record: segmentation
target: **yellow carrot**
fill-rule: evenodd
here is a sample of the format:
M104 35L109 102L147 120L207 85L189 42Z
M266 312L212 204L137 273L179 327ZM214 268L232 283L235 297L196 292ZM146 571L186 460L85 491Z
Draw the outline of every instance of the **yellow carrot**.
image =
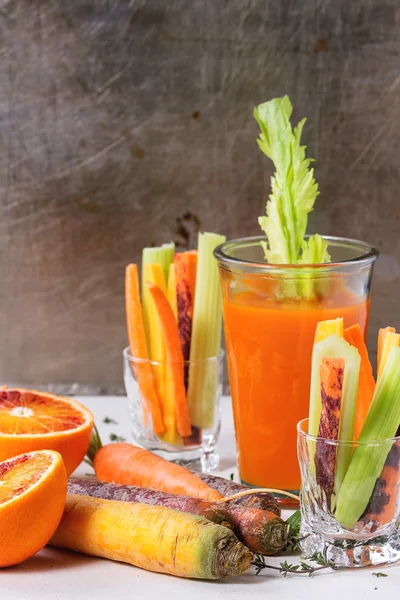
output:
M63 517L58 528L51 541L52 545L133 565L150 571L164 573L182 577L205 579L217 579L242 573L249 567L253 555L235 536L230 529L215 524L199 516L180 512L160 506L115 501L76 495L68 495Z

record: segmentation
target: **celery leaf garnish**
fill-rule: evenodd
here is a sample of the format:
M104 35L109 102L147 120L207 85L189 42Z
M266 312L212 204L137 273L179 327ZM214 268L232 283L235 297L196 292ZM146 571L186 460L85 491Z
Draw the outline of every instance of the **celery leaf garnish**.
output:
M314 178L314 171L310 166L314 160L305 156L305 146L301 146L301 135L306 119L301 120L293 130L290 121L293 107L287 95L264 103L254 108L254 116L260 127L261 132L257 141L260 148L274 163L275 172L271 179L271 192L266 208L266 216L259 217L259 223L266 235L268 241L263 243L265 258L271 263L302 264L325 262L329 260L326 243L321 236L314 236L307 241L304 238L306 231L309 212L313 209L316 198L319 193L317 183Z

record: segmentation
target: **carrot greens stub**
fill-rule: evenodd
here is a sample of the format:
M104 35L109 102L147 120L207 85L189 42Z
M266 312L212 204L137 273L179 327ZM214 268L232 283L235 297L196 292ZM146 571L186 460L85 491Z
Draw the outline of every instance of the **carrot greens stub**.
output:
M207 429L212 426L214 419L215 400L218 386L218 360L207 361L206 359L219 356L221 343L222 315L222 304L220 284L216 259L213 254L215 248L226 240L225 236L212 233L200 233L198 243L198 256L194 308L190 349L190 362L188 388L188 401L192 426L193 425L201 429Z

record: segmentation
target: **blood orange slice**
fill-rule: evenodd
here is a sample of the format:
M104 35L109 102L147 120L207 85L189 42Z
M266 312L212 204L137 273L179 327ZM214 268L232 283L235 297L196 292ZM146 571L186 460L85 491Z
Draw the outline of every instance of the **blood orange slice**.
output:
M22 454L0 463L0 567L10 566L19 563L33 555L46 545L54 533L61 519L65 505L67 485L67 475L61 455L57 452L50 450L44 450Z
M1 389L0 394L0 460L4 460L13 456L34 450L49 449L56 450L62 455L68 475L81 463L89 447L94 418L90 411L76 401L48 393L22 389Z

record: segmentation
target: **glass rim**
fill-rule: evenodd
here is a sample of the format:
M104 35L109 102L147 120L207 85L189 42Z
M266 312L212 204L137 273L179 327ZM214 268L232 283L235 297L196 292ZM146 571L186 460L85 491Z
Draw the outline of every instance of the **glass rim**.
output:
M214 251L214 255L216 259L223 263L231 265L246 265L260 268L266 271L287 270L328 269L332 269L343 266L363 265L367 265L375 261L379 254L378 249L370 244L356 239L337 236L322 235L321 237L327 242L337 246L346 245L360 250L360 255L354 258L331 262L323 263L298 264L276 263L271 263L254 261L233 257L227 253L227 249L232 245L244 245L268 240L266 236L258 235L232 239L217 246ZM308 239L310 235L304 237Z
M352 447L356 445L360 447L363 446L378 446L389 443L395 443L400 442L400 436L390 437L392 438L386 438L379 440L362 441L356 440L333 440L333 439L316 436L310 434L305 432L302 428L304 424L308 423L309 418L305 418L298 422L296 428L299 436L301 436L306 439L315 442L323 442L328 445L341 446L352 446Z
M123 349L123 355L124 359L130 363L143 364L147 364L153 366L159 366L167 364L175 364L173 363L168 363L168 361L155 361L150 359L146 359L134 357L130 354L130 347L128 346ZM215 362L220 363L223 359L225 355L225 351L221 347L219 354L215 356L210 357L203 359L198 359L194 360L184 361L184 365L198 364Z

